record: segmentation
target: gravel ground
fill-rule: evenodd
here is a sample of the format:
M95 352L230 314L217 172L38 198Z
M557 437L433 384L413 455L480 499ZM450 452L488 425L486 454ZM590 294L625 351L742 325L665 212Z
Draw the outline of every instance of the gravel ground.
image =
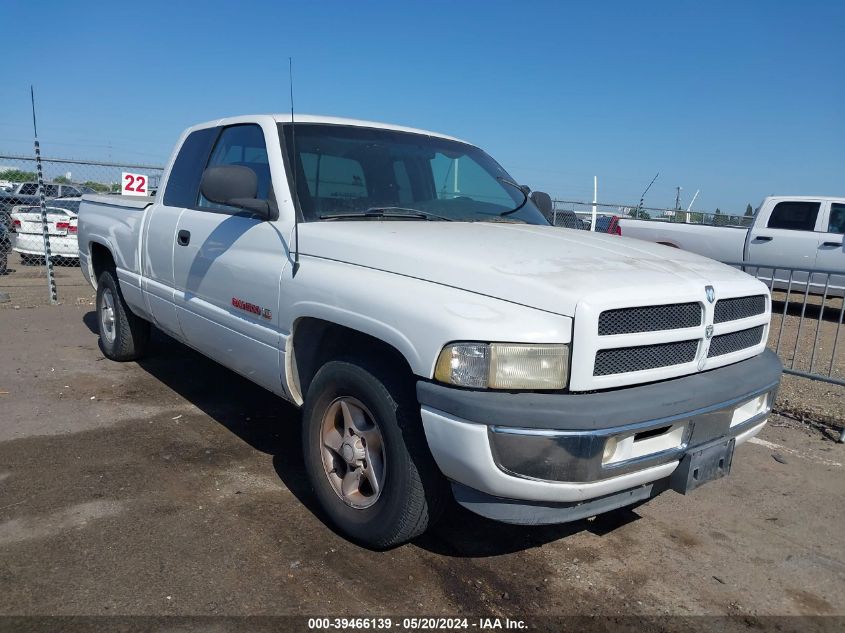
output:
M792 293L787 303L784 292L774 292L773 297L773 315L768 346L777 350L785 366L802 371L810 371L811 366L816 373L829 374L840 380L845 380L845 325L839 325L843 314L841 297L825 299L823 311L821 296L809 297L802 316L803 293ZM781 386L777 403L778 410L801 419L815 420L840 429L845 423L845 386L838 385L786 375ZM814 342L816 348L815 359L813 355Z
M811 425L776 416L758 440L738 448L731 476L684 496L669 492L638 508L564 526L529 528L494 524L453 506L433 532L403 547L379 554L351 545L325 525L306 481L299 453L298 412L277 398L172 340L157 335L149 358L139 363L111 363L98 350L88 289L57 307L24 307L22 298L0 313L0 411L0 614L129 615L486 615L520 617L535 625L548 615L734 616L736 627L842 630L845 586L845 450ZM713 621L661 619L636 624L639 630L706 630ZM818 621L755 619L782 616L839 616Z
M0 301L0 309L25 308L44 305L49 305L49 295L45 267L41 265L24 265L17 253L11 252L9 256L7 273L0 276L0 293L7 293L10 301L4 302ZM87 303L93 301L94 291L85 281L78 265L70 265L73 260L65 260L67 265L56 265L54 271L59 301L66 304Z

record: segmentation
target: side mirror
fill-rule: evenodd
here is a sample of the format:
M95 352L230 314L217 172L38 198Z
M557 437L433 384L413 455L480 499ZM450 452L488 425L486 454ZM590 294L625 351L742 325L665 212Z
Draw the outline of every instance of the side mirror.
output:
M251 168L235 165L211 167L204 170L199 188L203 196L208 200L216 203L245 209L270 218L270 206L267 200L257 198L258 185L256 173Z
M553 213L553 203L549 194L539 191L532 192L530 197L535 206L545 215L549 215Z

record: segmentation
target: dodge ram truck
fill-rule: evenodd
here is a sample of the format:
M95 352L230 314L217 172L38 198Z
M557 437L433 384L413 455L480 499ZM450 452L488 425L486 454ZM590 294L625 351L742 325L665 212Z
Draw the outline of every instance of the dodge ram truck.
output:
M546 524L571 521L643 502L667 490L685 493L729 473L736 447L762 430L782 374L779 360L766 346L771 311L768 287L743 272L698 255L642 241L549 226L550 197L519 184L482 149L453 137L392 125L326 117L257 115L223 119L191 127L179 138L155 198L84 197L77 231L81 269L95 288L101 348L109 360L131 361L147 349L151 325L300 407L304 465L316 497L328 518L350 539L376 549L395 546L427 530L450 497L483 517L518 524Z

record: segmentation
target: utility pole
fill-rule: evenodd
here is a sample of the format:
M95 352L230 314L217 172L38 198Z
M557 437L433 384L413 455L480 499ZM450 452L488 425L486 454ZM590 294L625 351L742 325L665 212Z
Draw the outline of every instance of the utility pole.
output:
M57 292L53 268L53 263L47 217L47 212L44 182L39 140L37 134L36 111L34 97L34 88L31 84L31 97L34 139L34 148L36 163L39 201L41 220L45 264L47 276L50 303L54 305L58 304Z
M676 193L675 210L678 211L681 209L680 200L680 196L682 187L678 186L676 188Z
M658 172L643 192L641 196L640 200L635 212L635 218L640 218L644 201L645 196L653 184L659 176L659 172Z

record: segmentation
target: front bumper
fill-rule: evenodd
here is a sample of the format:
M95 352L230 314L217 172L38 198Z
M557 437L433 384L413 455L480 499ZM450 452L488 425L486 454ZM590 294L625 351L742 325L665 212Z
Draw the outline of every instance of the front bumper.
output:
M577 504L627 491L636 492L623 506L653 495L669 486L651 485L647 494L639 488L668 479L688 450L720 438L735 438L737 446L759 432L765 423L781 376L781 365L775 354L768 350L755 358L711 371L662 382L598 393L570 394L509 393L461 390L419 381L417 393L429 446L442 472L455 483L457 500L475 495L536 504ZM604 453L609 438L624 446L609 457Z

